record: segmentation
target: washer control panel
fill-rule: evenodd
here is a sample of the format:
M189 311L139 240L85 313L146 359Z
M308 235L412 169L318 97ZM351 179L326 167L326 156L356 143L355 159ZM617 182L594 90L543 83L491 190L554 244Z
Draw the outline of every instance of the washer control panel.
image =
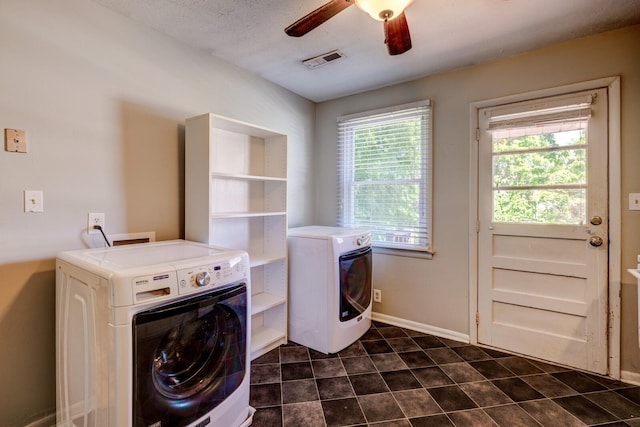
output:
M334 248L334 252L338 254L343 254L355 250L371 246L371 237L369 232L364 233L355 233L350 235L342 236L332 236L332 243Z
M244 279L248 276L247 270L248 264L246 257L234 257L220 262L178 270L178 288L179 294L184 294L226 285L233 282Z
M366 246L370 245L371 241L370 234L363 234L359 236L358 235L355 241L356 246L360 247L362 246Z

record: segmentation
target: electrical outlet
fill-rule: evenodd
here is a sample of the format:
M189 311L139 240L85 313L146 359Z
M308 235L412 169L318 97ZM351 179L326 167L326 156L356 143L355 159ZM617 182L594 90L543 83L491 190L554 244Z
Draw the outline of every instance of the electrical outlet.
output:
M382 303L381 290L378 289L374 289L373 292L373 301L377 303Z
M96 226L100 226L104 231L105 223L105 213L89 213L88 216L87 229L87 233L90 234L100 233L101 232L93 227Z

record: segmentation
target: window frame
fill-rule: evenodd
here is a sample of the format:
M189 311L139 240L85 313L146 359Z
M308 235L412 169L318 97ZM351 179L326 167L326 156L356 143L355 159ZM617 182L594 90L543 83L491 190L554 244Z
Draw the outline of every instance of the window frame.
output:
M337 223L342 226L372 228L366 224L360 225L353 220L353 192L356 184L354 179L348 179L343 175L351 173L355 170L354 162L355 156L353 147L355 142L347 138L348 132L341 134L341 128L356 129L355 122L380 115L378 119L382 122L404 111L417 110L414 114L423 116L426 121L423 125L423 139L420 144L425 147L421 153L421 176L418 180L420 201L419 205L423 207L419 213L419 224L425 231L426 245L377 241L372 241L374 252L387 254L431 259L433 255L433 231L432 227L433 209L433 111L433 104L429 99L417 102L399 105L337 117L337 181L338 185L337 202ZM349 122L353 122L354 127L349 127ZM345 204L352 207L345 209Z

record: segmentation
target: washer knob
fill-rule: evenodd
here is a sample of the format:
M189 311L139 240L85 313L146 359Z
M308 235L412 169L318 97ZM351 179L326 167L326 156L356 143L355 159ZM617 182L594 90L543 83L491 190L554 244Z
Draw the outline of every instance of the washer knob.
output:
M356 241L357 246L361 246L366 245L369 243L370 239L370 237L366 235L365 235L358 237Z
M197 273L197 274L195 278L195 281L197 285L201 287L209 284L211 279L209 272L205 271Z

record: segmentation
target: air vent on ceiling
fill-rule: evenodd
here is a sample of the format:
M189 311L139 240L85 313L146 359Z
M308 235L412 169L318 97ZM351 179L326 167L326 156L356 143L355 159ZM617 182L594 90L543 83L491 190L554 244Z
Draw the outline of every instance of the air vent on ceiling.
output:
M310 69L314 69L325 65L330 62L336 61L340 59L344 58L344 54L338 50L334 50L311 58L306 59L302 61L303 65Z

